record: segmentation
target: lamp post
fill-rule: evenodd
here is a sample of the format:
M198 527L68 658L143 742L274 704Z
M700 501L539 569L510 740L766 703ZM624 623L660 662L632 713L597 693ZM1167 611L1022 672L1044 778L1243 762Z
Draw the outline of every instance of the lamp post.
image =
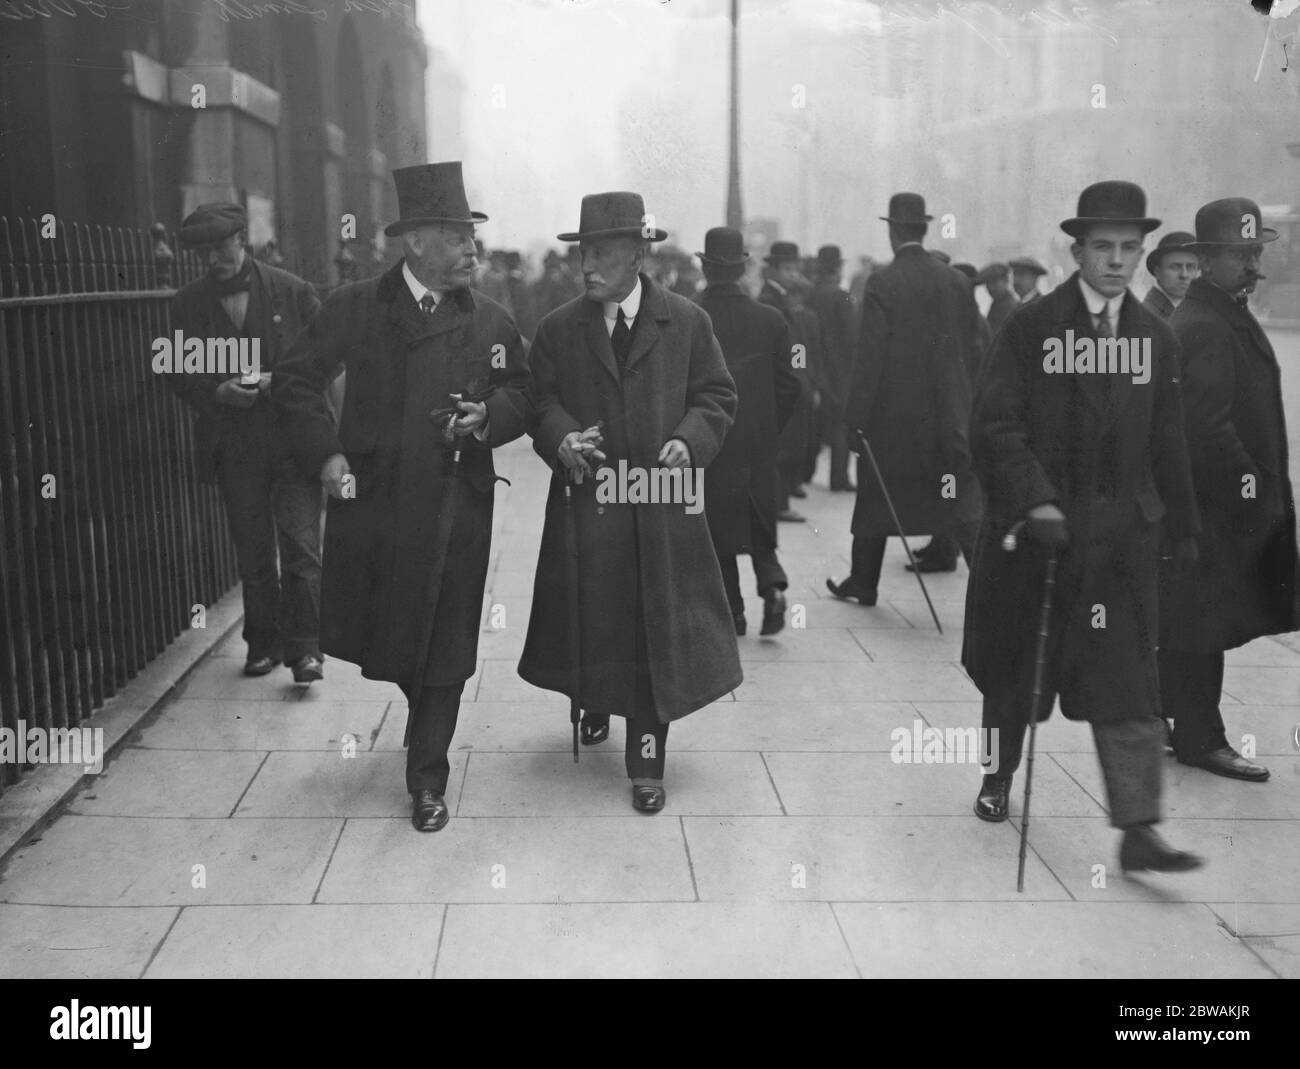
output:
M729 116L729 170L726 215L727 226L737 229L742 228L744 219L740 188L738 54L738 10L739 0L730 0L730 93Z

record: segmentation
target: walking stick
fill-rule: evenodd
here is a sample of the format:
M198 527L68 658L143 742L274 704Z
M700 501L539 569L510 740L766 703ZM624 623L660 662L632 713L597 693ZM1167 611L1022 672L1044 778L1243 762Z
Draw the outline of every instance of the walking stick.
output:
M581 632L579 618L579 562L576 523L572 494L573 488L572 478L566 473L564 477L565 527L565 539L568 562L568 634L570 650L570 717L572 733L573 761L578 764L579 754L580 693L581 683Z
M855 428L854 433L862 446L873 470L908 558L912 571L921 587L922 592L932 617L940 634L942 634L942 627L923 580L920 570L909 546L900 521L886 486L882 474L869 444L863 432Z
M1023 893L1030 813L1030 807L1037 724L1041 699L1055 581L1057 561L1056 550L1053 546L1048 555L1041 608L1033 683L1021 835L1019 851L1017 890ZM1014 535L1007 536L1014 549Z

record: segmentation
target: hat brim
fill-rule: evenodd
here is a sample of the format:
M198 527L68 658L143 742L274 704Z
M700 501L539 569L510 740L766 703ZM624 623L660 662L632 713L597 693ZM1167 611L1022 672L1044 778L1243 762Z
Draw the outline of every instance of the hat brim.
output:
M417 217L409 219L396 221L385 227L384 232L387 237L394 237L406 231L424 226L446 223L467 224L475 224L488 221L488 216L482 212L470 211L471 218L431 217Z
M1081 230L1093 225L1109 224L1118 225L1137 225L1145 234L1159 228L1162 224L1162 220L1153 218L1109 217L1076 217L1060 222L1060 228L1071 237L1077 238Z
M634 237L649 241L656 242L666 240L668 236L667 232L659 228L654 229L651 235L646 235L643 227L624 227L602 230L564 233L557 235L557 240L568 242L578 242L603 238L622 237Z
M1012 273L1021 272L1028 272L1032 273L1037 277L1049 274L1048 270L1040 266L1018 265L1010 265L1009 269Z
M878 217L879 220L894 224L903 224L925 222L933 221L934 216L927 214L919 218L905 218L883 217Z
M1178 248L1186 250L1195 250L1201 248L1221 248L1259 244L1267 244L1278 239L1280 233L1273 228L1263 227L1258 237L1253 239L1243 239L1235 241L1197 241L1189 243ZM1167 251L1179 251L1176 249L1168 249Z
M702 252L696 252L695 254L702 262L718 266L736 266L744 263L750 259L751 257L749 252L743 252L739 258L722 258L709 256Z

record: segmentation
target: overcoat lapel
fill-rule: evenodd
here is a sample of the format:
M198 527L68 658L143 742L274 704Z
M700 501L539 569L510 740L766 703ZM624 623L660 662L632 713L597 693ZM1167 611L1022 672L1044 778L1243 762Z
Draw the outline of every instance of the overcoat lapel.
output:
M652 284L643 276L643 295L642 304L632 336L632 346L627 359L626 366L629 371L651 351L660 338L661 332L657 322L670 319L666 302L657 288L652 288Z
M583 335L588 350L597 357L601 364L616 382L620 378L612 348L611 340L606 330L601 305L597 302L584 299L579 314L579 322L584 324Z

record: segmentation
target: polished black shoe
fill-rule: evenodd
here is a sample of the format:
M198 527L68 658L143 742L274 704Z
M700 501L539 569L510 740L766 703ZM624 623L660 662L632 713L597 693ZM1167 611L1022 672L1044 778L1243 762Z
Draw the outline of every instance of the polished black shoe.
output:
M444 796L428 788L412 792L413 805L412 818L413 827L419 832L436 832L446 825L449 819L449 813Z
M634 785L632 789L633 807L640 812L649 813L657 813L663 809L666 801L666 792L662 786L642 786Z
M922 556L918 554L913 554L915 564L909 562L903 567L910 572L919 572L925 574L951 572L956 571L957 563L955 558L943 558L936 556Z
M580 739L583 745L595 745L607 740L609 736L610 724L609 717L589 714L583 715L580 725Z
M785 624L786 600L783 593L777 588L764 595L764 614L760 634L764 636L776 634L784 628Z
M1194 870L1204 866L1204 860L1196 854L1174 849L1168 845L1150 825L1137 825L1125 829L1120 850L1120 865L1123 872L1147 871L1168 872L1184 872Z
M855 599L861 604L870 608L877 604L878 595L876 589L868 589L861 586L848 579L841 583L837 583L832 579L827 578L826 587L835 597L845 600Z
M323 679L323 660L317 655L305 655L291 664L294 681L298 683L311 683Z
M745 635L747 630L747 623L744 611L733 613L733 622L735 630L735 634L739 637Z
M806 517L788 508L778 513L778 521L800 523L806 522Z
M984 775L981 789L973 806L976 817L989 822L1001 822L1007 820L1009 809L1009 796L1012 779L1007 777Z
M280 664L279 659L268 656L250 656L246 661L243 671L243 675L254 677L267 675Z
M1220 776L1254 782L1262 782L1269 779L1270 771L1266 767L1256 764L1245 758L1231 747L1226 746L1205 753L1195 760L1184 760L1179 758L1180 763L1203 769Z

